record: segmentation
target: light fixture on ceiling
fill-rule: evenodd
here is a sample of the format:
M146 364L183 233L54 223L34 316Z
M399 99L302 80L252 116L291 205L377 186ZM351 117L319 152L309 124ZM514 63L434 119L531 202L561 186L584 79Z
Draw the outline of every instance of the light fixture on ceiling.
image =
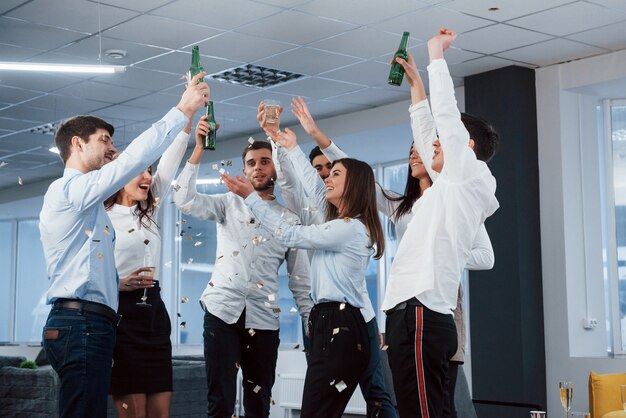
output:
M122 72L126 71L126 67L121 65L87 65L65 64L36 63L26 62L0 62L0 70L34 71L41 72L53 72L76 73L94 73L109 74Z

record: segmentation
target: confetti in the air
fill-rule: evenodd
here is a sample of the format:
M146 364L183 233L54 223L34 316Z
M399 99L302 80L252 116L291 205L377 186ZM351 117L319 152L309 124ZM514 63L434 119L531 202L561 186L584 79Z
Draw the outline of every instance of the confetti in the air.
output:
M107 226L105 226L104 231L107 235L108 234L110 233L110 228L107 224Z
M346 306L346 305L345 303L341 303L339 307L340 310L344 310Z
M195 247L201 246L202 245L202 241L196 241L194 244Z
M176 184L172 187L175 192L178 192L181 188L181 186L177 184Z
M193 258L189 258L187 262L187 264L192 264L194 260Z
M96 258L101 260L101 259L105 258L104 257L103 253L99 252L96 254Z
M390 347L387 345L382 345L384 346L380 349L383 351L388 351L386 350Z
M253 137L249 137L248 142L250 143L248 144L253 144L255 141Z
M135 231L134 227L133 229L132 227L129 231L128 229L128 233L131 233Z
M187 324L186 321L182 321L180 324L180 328L186 328Z
M343 382L345 381L341 381L334 385L338 391L339 392L341 392L347 388L347 385Z
M186 238L186 240L190 240L189 241L193 240L193 237L191 235L187 235Z
M18 176L18 183L19 185L23 185L23 180L22 178Z
M127 408L128 410L128 404L124 403L122 403L122 408L126 410Z
M269 294L268 296L268 300L271 302L275 301L275 295L273 294Z
M258 394L261 389L262 388L258 385L256 385L253 390L254 393Z
M213 171L217 171L219 168L218 164L212 164L212 169Z
M335 335L339 333L340 332L340 328L334 328L333 331L333 335Z
M150 241L147 239L145 241L144 239L144 244L147 245L148 245Z
M255 333L254 329L250 328L252 329L249 329L248 334L249 332L250 336L254 336L256 332Z
M226 170L223 168L221 168L218 170L220 174L222 174L226 173Z
M187 297L182 297L181 299L181 303L187 303L189 302L189 298Z
M293 315L295 315L297 313L297 309L294 307L293 306L290 310L290 314Z
M257 287L260 289L264 287L264 283L260 280L259 279L256 283Z
M233 257L237 257L240 253L240 252L236 250L234 251L233 251L232 255Z
M90 236L92 232L92 230L88 229L85 230L86 235Z

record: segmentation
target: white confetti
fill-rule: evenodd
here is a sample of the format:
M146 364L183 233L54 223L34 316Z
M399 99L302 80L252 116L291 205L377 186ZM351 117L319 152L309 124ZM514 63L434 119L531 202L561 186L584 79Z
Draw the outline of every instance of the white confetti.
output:
M293 315L295 315L297 313L297 309L294 307L293 306L290 310L290 314Z
M192 264L194 260L193 258L189 258L187 262L187 264Z
M268 299L270 302L274 302L276 299L274 294L270 294L268 295Z
M182 297L181 299L181 303L187 303L189 302L189 298L187 297Z
M260 280L259 279L256 283L257 287L260 289L264 287L264 285L262 281Z
M18 183L19 185L23 185L23 180L22 178L18 176Z
M195 247L201 246L202 245L202 241L196 241L194 244Z
M334 385L338 391L339 392L341 392L347 388L347 385L343 382L345 381L341 381Z
M334 328L333 331L333 335L335 335L339 333L340 332L340 328Z
M248 333L252 336L256 335L255 334L255 333L254 329L250 328L252 329L249 329Z
M272 308L272 306L269 302L265 301L264 304L266 308Z
M220 168L219 171L220 174L222 174L226 173L226 170L224 168Z
M217 171L219 168L218 164L212 164L212 169L213 171Z
M341 303L339 307L340 310L344 310L346 306L346 305L345 303Z
M248 144L253 144L255 141L253 137L249 137L248 142L250 143Z
M163 265L167 268L171 268L172 264L172 261L169 261L167 262Z
M259 390L260 392L261 387L257 385L256 385L253 390L254 393L258 394Z
M232 255L233 257L237 257L240 253L240 252L236 250L234 251L233 251Z

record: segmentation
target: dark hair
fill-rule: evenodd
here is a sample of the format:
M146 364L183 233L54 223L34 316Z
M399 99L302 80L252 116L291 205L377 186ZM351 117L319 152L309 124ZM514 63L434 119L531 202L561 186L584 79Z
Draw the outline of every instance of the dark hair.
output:
M490 123L482 119L466 113L461 113L461 119L466 128L469 133L470 138L474 140L474 151L478 160L489 162L493 156L494 156L499 144L499 134Z
M134 212L137 216L141 225L145 228L152 231L150 225L154 225L158 228L156 222L153 217L156 206L156 201L151 189L149 187L147 199L143 201L138 202ZM105 210L109 210L116 203L119 196L120 196L121 190L119 190L113 195L106 199L104 203ZM148 167L148 171L152 173L151 167Z
M375 188L376 186L372 169L367 163L351 158L346 158L333 161L333 167L337 164L342 164L346 170L346 177L344 189L344 193L341 199L344 212L339 213L338 208L331 204L327 204L326 215L326 221L342 217L359 218L366 227L372 243L376 248L376 252L374 258L378 259L383 255L384 249L384 236L377 209Z
M272 147L270 143L265 141L254 141L254 142L250 144L243 150L242 155L242 160L245 166L245 159L248 152L253 150L266 149L270 151L271 154L272 150Z
M311 163L313 162L314 158L318 157L316 156L324 155L319 146L315 146L310 152L309 155L309 159Z
M94 116L86 115L78 115L64 121L58 128L55 135L55 144L59 151L60 156L64 164L70 156L71 142L72 137L77 136L81 138L86 142L89 142L89 137L99 129L105 129L112 137L114 133L114 127L104 120Z

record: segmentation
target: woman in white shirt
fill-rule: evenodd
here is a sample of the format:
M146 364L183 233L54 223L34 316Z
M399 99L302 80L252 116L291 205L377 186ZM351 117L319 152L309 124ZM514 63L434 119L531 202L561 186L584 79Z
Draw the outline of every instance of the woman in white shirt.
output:
M120 418L141 417L169 417L170 404L172 393L172 352L170 339L171 327L170 318L160 295L159 278L161 239L156 220L161 201L167 193L186 149L191 125L190 120L161 158L154 177L150 167L138 175L122 189L105 201L105 207L114 227L116 236L115 251L116 268L121 279L119 284L120 296L118 312L122 317L117 332L110 391Z
M291 224L276 210L259 198L248 181L240 177L222 176L227 188L241 196L264 228L283 244L290 247L315 250L311 264L311 296L315 305L310 315L309 328L311 351L305 381L301 417L340 417L367 366L370 347L365 321L360 309L365 306L365 275L370 256L381 257L384 249L384 237L376 209L375 184L371 167L365 163L354 159L336 160L328 178L323 182L297 145L295 134L288 129L274 138L289 151L287 155L307 194L314 197L319 207L326 209L326 222L319 225L304 226Z

